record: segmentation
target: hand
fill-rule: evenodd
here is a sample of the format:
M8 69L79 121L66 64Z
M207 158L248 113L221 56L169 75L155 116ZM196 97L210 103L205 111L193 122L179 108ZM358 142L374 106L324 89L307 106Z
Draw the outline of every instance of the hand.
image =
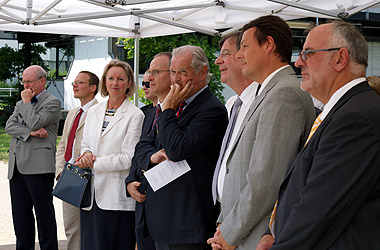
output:
M94 163L96 159L96 156L90 152L84 152L82 155L77 158L74 164L82 168L93 168Z
M140 182L135 181L127 184L127 189L128 193L132 196L132 198L138 202L145 202L146 196L146 195L140 193L137 189L141 184Z
M161 104L161 108L163 112L166 109L170 109L177 110L181 102L185 100L190 97L193 86L190 81L182 88L182 90L180 85L176 83L170 86L170 91L164 100Z
M267 250L271 248L275 240L273 236L269 234L267 235L262 236L262 237L259 242L256 248L256 250Z
M225 240L220 231L220 224L219 224L213 238L208 239L206 243L211 244L212 249L215 250L219 249L226 250L233 250L237 248L237 246L230 246Z
M170 160L166 154L165 150L163 149L162 149L158 151L151 156L150 161L151 164L157 164L163 162L165 160L171 161Z
M31 99L34 97L35 93L35 92L30 89L25 89L21 92L21 96L23 103L31 102Z
M48 133L42 126L41 128L35 131L33 131L29 134L32 136L42 138L46 138L48 137Z

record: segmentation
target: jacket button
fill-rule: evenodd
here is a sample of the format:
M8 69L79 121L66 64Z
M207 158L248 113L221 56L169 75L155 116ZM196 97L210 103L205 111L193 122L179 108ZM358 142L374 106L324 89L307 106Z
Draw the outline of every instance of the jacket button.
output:
M229 169L227 167L226 172L227 175L229 173Z

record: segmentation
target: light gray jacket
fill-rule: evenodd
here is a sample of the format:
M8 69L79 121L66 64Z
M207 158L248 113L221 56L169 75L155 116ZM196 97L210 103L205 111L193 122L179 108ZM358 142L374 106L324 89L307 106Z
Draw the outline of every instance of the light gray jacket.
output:
M15 163L17 163L18 172L24 174L30 174L55 173L55 158L56 142L61 109L61 104L59 100L46 91L39 96L38 101L34 106L30 103L23 103L22 100L16 103L15 110L6 123L5 132L12 136L9 149L8 179L12 179ZM30 136L31 132L39 129L42 127L48 131L48 138L41 138Z
M222 223L220 228L223 236L230 245L238 245L238 249L249 250L255 249L259 240L268 226L270 215L278 194L279 187L284 177L286 169L297 153L303 146L315 118L315 112L310 95L300 89L300 83L291 67L286 67L275 74L252 104L238 132L236 140L232 142L232 150L228 157L226 165L226 173L222 197L222 211L217 221Z

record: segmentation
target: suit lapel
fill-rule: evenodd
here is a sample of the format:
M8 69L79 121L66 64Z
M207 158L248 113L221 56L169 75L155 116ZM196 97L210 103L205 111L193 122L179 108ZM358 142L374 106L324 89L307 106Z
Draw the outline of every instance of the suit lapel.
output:
M186 123L189 117L192 117L188 115L191 114L193 114L205 100L211 96L209 95L212 95L211 91L208 86L206 89L205 89L195 97L193 101L185 108L180 116L179 115L178 122L180 126L185 123Z
M263 101L268 93L284 75L294 74L294 72L291 68L287 67L286 67L273 76L271 80L268 82L260 95L258 95L251 105L240 127L237 135L234 141L233 142L232 147L230 152L230 156L236 146L246 125Z
M38 100L34 105L34 109L36 109L45 102L45 99L49 97L50 94L49 94L47 90L45 92L41 93L41 94L38 99Z
M88 111L88 109L86 113L85 111L84 114L83 114L77 129L78 130L82 128L84 126L86 118ZM99 103L95 100L90 107L90 108L96 104ZM78 107L75 113L76 114L78 112L79 108L80 107Z

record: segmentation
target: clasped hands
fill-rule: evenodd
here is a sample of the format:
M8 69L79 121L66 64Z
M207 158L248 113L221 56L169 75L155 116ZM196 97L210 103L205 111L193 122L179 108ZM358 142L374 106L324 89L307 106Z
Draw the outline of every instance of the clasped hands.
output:
M216 229L216 231L213 238L209 238L207 241L208 244L211 244L212 249L215 250L220 250L218 249L225 250L233 250L237 248L237 246L230 246L226 241L222 235L220 231L220 224L218 224L218 226Z
M74 163L74 165L76 165L82 168L93 168L95 160L96 160L96 156L90 152L86 151L88 152L84 152L82 155L78 157Z

